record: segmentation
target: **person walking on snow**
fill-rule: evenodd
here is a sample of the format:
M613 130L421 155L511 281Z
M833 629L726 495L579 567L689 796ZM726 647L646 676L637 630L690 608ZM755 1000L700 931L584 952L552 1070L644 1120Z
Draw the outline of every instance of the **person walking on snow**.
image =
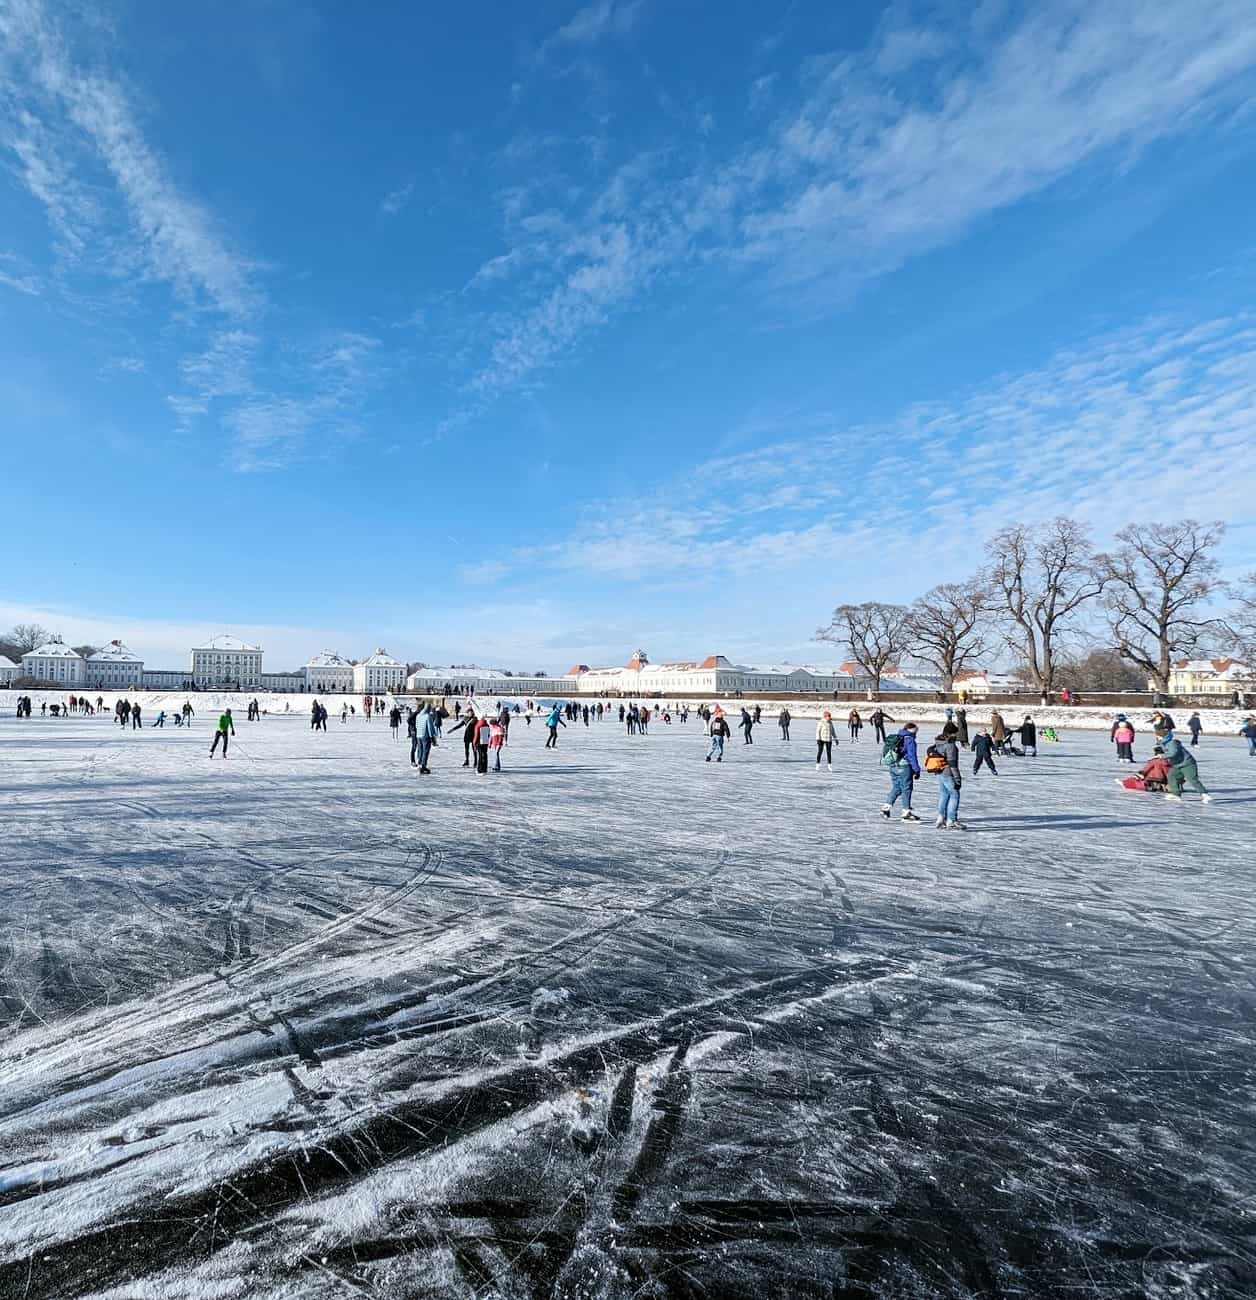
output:
M930 754L942 757L946 765L939 773L939 789L938 812L935 829L965 830L958 818L962 777L959 766L959 747L949 731L944 731L935 741Z
M1187 723L1190 734L1190 746L1193 748L1197 746L1200 735L1202 732L1202 721L1197 711L1192 713Z
M825 710L817 723L816 732L817 749L815 766L818 772L822 755L826 758L828 769L832 771L832 748L835 741L834 726L830 711Z
M544 747L548 749L556 749L558 741L557 731L560 725L565 728L566 724L563 720L561 707L555 703L548 717L547 724L549 735Z
M234 726L230 707L219 718L210 753L211 760L217 749L220 739L222 743L224 760L227 756L228 744L228 735L235 736Z
M713 757L717 763L722 761L725 742L731 735L731 731L721 708L717 707L710 720L708 727L708 733L710 737L710 743L705 761L710 763Z
M782 741L787 742L790 740L790 730L791 714L787 708L782 708L778 720L782 735ZM682 713L682 722L685 716Z
M881 809L882 816L888 820L899 798L904 802L901 817L902 821L917 821L921 820L911 809L913 782L920 777L920 767L917 753L916 740L917 725L913 722L909 722L894 735L885 740L880 762L889 772L892 782L889 796Z
M1200 780L1195 759L1170 730L1161 737L1161 746L1169 765L1167 799L1180 800L1184 784L1201 795L1201 802L1211 802L1211 796Z

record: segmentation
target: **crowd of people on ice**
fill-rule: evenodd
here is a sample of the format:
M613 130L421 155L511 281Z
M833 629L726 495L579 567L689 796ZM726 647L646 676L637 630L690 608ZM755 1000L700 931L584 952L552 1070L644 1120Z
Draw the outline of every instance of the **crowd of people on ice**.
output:
M409 761L421 776L431 775L431 753L443 737L461 733L464 767L481 774L500 771L512 723L543 718L546 750L558 748L560 728L617 719L629 737L648 736L652 722L666 726L689 721L691 705L638 702L494 702L463 698L416 701L408 706L373 695L362 698L361 711L347 702L341 706L341 722L386 715L392 737L399 741L403 722L410 745ZM1030 713L1010 724L995 707L988 723L970 725L967 707L962 703L948 708L937 736L921 751L920 724L908 720L892 731L896 720L878 704L865 718L856 706L845 717L847 742L858 743L866 726L872 730L879 762L891 783L880 814L910 822L922 820L912 807L917 783L927 774L938 778L937 829L964 830L959 813L964 778L962 753L972 756L972 777L985 770L998 777L997 757L1037 757L1039 743L1059 740L1053 726L1039 727ZM1140 728L1151 731L1154 751L1137 772L1116 779L1123 789L1180 800L1184 791L1196 792L1205 803L1212 798L1201 780L1195 755L1204 726L1197 710L1185 722L1189 745L1178 738L1173 717L1157 708L1144 725L1118 712L1108 732L1118 764L1133 765ZM722 704L692 706L703 727L706 762L722 763L734 728ZM815 724L815 768L831 771L841 723L825 708ZM104 697L69 696L63 704L41 701L40 716L96 715L105 709ZM142 704L123 697L113 702L113 721L124 729L138 730L144 725ZM741 705L735 720L744 745L751 745L763 715L762 705ZM209 756L225 755L236 728L229 707L217 718ZM158 711L150 727L190 727L196 710L187 700L178 709ZM326 732L329 710L315 697L310 707L311 729ZM1256 717L1252 715L1239 728L1250 755L1256 757ZM793 715L785 705L776 717L782 743L790 743ZM32 698L28 694L17 699L16 717L32 718ZM247 703L247 720L260 721L264 711L255 697Z

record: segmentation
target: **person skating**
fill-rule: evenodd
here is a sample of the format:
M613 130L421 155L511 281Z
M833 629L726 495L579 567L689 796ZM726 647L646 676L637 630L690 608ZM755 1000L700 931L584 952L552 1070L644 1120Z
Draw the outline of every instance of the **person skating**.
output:
M561 724L565 729L566 724L563 719L561 707L555 703L548 717L546 723L549 733L544 748L549 749L556 749L558 741L558 728Z
M959 749L953 734L949 729L944 728L931 747L927 760L940 758L945 764L938 773L939 781L938 813L935 825L937 829L965 830L958 818L962 777L959 766Z
M826 758L828 769L832 771L832 748L835 741L835 730L830 711L825 710L817 723L816 732L817 749L815 766L818 772L822 755Z
M1117 762L1134 763L1133 747L1136 736L1136 731L1133 725L1124 714L1119 714L1110 731L1110 741L1115 744L1117 753Z
M1199 778L1196 760L1170 730L1161 737L1161 746L1165 757L1169 764L1167 799L1180 800L1183 787L1186 786L1200 794L1202 802L1211 802L1211 796Z
M756 704L753 711L753 722L757 725L761 720L761 705Z
M223 748L223 757L227 757L228 743L228 735L235 736L234 726L230 707L219 718L209 756L213 757L221 739Z
M183 722L185 726L190 725L190 720L194 713L194 709L187 700L182 707Z
M754 720L744 706L741 711L740 727L743 732L745 745L753 745L752 731Z
M874 737L877 743L883 746L887 738L886 731L886 724L895 720L879 707L870 715L869 719L874 729Z
M142 708L137 701L131 708L131 721L132 729L141 729Z
M1248 756L1256 756L1256 717L1249 716L1245 721L1244 725L1240 729L1239 734L1248 740ZM26 715L29 716L29 701Z
M151 725L154 727L164 728L166 714L164 710L160 710L155 720Z
M913 782L920 777L920 767L917 753L916 740L917 725L913 722L909 722L892 737L888 737L884 742L880 762L889 772L892 782L889 796L881 809L882 816L888 819L900 797L903 802L902 821L917 821L921 820L911 809Z
M412 767L418 767L417 753L418 745L418 721L419 710L413 706L408 708L406 716L407 736L410 743L410 762Z
M389 726L393 741L399 740L401 716L401 709L395 704L389 709Z
M731 730L721 708L717 707L709 720L708 729L710 743L705 761L710 763L713 757L717 763L722 761L725 743L731 736Z
M972 752L974 756L973 775L975 776L984 764L996 777L998 773L993 761L993 742L988 730L983 729L972 738Z
M1170 766L1162 747L1157 744L1152 758L1140 769L1138 774L1124 778L1116 778L1118 784L1126 789L1138 792L1163 793L1166 791Z
M429 704L425 704L419 713L416 722L419 775L431 774L429 763L430 754L441 732L441 714Z
M489 735L488 746L493 758L492 771L501 773L501 753L506 737L506 729L499 717L491 721L489 725Z
M1187 724L1190 734L1190 745L1192 748L1197 746L1202 730L1202 721L1198 711L1194 711L1190 717Z
M790 732L791 714L787 708L782 708L778 720L782 735L782 741L787 743L790 739ZM686 713L682 713L682 721L687 720L687 710Z
M478 774L488 774L488 756L491 728L491 724L487 716L480 716L472 725L475 750L475 769Z
M1161 740L1166 733L1172 733L1175 728L1174 720L1171 715L1163 711L1155 711L1151 718L1154 734Z
M961 706L956 710L955 717L957 728L957 743L966 750L970 747L970 736L966 709Z
M849 737L852 742L857 742L863 723L857 708L853 708L848 715L848 727Z
M1037 732L1036 725L1030 716L1026 715L1019 728L1021 746L1026 755L1036 757L1036 748Z

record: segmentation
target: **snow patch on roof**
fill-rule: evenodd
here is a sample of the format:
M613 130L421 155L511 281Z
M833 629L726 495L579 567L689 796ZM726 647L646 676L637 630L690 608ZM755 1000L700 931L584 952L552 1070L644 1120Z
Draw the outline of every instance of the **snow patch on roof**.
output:
M194 650L206 651L251 652L259 652L260 648L244 642L238 638L228 635L222 635L213 638L204 645L193 647Z
M23 655L23 659L30 657L79 659L83 658L59 639L53 639L38 648Z

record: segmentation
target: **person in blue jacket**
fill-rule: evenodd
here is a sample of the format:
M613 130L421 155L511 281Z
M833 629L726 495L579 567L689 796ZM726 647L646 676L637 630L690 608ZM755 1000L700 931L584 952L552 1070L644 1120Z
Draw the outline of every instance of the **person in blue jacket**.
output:
M1240 735L1247 739L1249 746L1248 756L1256 756L1256 717L1248 717L1245 722L1244 726L1240 729Z
M1163 756L1169 761L1168 789L1164 797L1179 801L1184 785L1199 793L1203 802L1210 802L1211 796L1200 780L1195 758L1177 739L1172 731L1167 731L1160 739Z
M888 819L897 801L902 797L903 805L901 821L917 821L921 820L911 809L913 784L921 775L916 744L916 724L908 721L896 734L897 746L893 747L887 738L881 762L889 769L892 784L887 801L881 808L882 816Z
M563 720L561 706L555 703L547 719L547 727L549 731L549 735L545 744L546 749L556 748L558 741L557 732L560 725L565 728L566 724Z
M428 762L431 750L440 733L440 718L430 705L425 704L415 720L415 729L417 737L417 750L419 774L431 774Z

